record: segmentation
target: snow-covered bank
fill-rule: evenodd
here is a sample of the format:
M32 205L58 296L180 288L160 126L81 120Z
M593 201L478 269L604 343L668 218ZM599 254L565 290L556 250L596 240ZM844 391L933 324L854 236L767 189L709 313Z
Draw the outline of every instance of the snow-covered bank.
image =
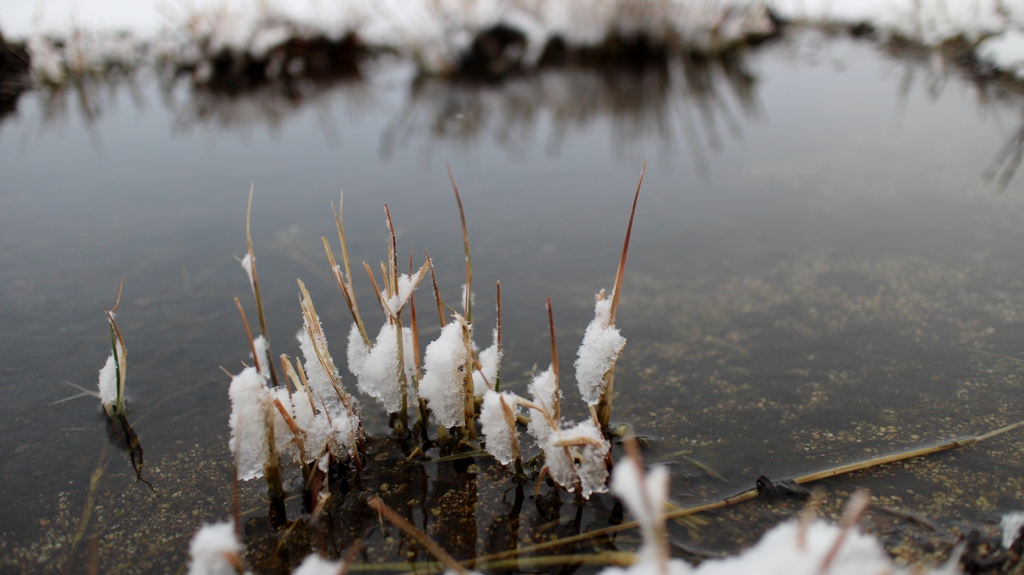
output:
M1024 0L668 0L474 0L414 0L374 2L363 0L328 3L317 0L199 0L171 3L160 0L108 0L87 3L80 0L54 0L30 2L1 1L0 34L28 45L35 79L60 84L67 75L98 72L111 67L132 67L158 60L197 72L198 81L205 81L227 57L237 69L256 63L255 72L269 77L304 74L311 59L303 51L298 57L285 48L290 42L318 40L327 52L336 52L345 38L357 39L362 47L394 49L416 61L426 72L441 73L455 70L475 51L483 50L489 57L511 58L513 66L534 67L555 38L575 49L595 48L614 38L644 37L649 42L679 49L714 52L773 33L779 20L821 25L866 25L883 37L897 36L932 47L957 38L977 47L979 56L996 68L1024 76ZM501 38L485 35L499 27L510 33Z

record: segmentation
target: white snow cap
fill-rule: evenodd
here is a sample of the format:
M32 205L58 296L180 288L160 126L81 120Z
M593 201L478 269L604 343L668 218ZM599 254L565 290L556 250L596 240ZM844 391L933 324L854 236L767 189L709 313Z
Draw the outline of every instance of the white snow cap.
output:
M117 391L117 369L113 350L108 357L103 367L99 372L99 380L98 384L100 400L105 409L109 412L116 401Z
M424 373L419 387L420 396L426 400L437 422L444 427L462 426L465 422L465 391L463 380L466 365L470 360L470 351L466 343L465 332L470 329L462 317L456 314L456 318L442 329L438 338L427 346L424 359Z
M189 554L191 558L188 575L237 575L237 571L229 558L235 558L239 560L243 547L236 537L234 526L229 521L213 524L205 524L196 532L190 544Z
M256 355L254 359L258 364L260 375L266 379L270 378L270 364L271 360L269 354L269 344L262 334L253 339L253 345Z
M574 492L578 481L581 495L585 500L595 493L603 493L608 491L606 484L608 476L607 459L610 449L610 445L594 422L587 420L573 427L550 431L542 445L545 455L545 462L554 481L568 491Z
M353 322L348 338L347 356L349 369L356 377L358 390L378 400L389 413L398 413L401 409L401 383L399 369L397 325L391 324L383 324L372 348L367 347L357 326ZM402 330L405 374L406 376L408 405L412 405L417 398L414 380L416 371L412 329L405 326Z
M534 376L528 387L528 391L531 395L533 402L543 409L549 417L555 418L554 405L561 397L561 391L556 388L556 382L552 366L549 366L546 370ZM543 415L534 411L531 415L527 431L539 444L543 444L550 432L551 428Z
M515 425L515 417L519 411L518 396L510 392L499 393L489 390L484 395L480 415L482 432L486 439L486 450L497 460L504 465L508 465L513 462L516 454L518 443L517 431Z
M232 408L230 419L231 436L229 446L236 464L239 480L249 480L263 475L263 467L268 455L268 447L266 437L266 425L267 411L271 400L270 390L265 387L263 378L259 375L254 367L247 367L232 379L229 389L229 396Z
M656 567L660 564L664 546L661 541L664 523L663 512L668 495L669 473L665 466L655 466L646 476L637 461L630 456L616 463L613 475L611 490L614 495L623 501L640 525L644 543L639 552L638 563L649 564Z
M423 267L421 270L412 276L405 274L400 274L398 281L398 293L390 298L385 291L380 292L380 297L386 304L388 310L393 316L397 316L398 312L402 310L417 287L422 279L427 268Z
M481 397L489 389L488 382L491 386L495 385L500 365L502 353L498 350L498 333L496 328L492 335L492 345L482 351L478 354L478 358L480 365L480 370L474 370L473 376L474 388L474 396Z
M603 290L597 297L594 318L587 327L575 364L577 384L584 401L592 405L597 404L606 387L603 377L614 365L624 347L626 341L612 322L611 313L612 298L605 298Z
M1024 512L1018 511L1013 511L1003 515L1001 520L1002 540L1002 544L1004 548L1009 549L1021 534L1021 530L1024 525Z
M316 554L313 554L306 557L297 569L291 575L342 575L345 571L345 565L339 561L329 561Z
M253 267L254 259L247 252L240 262L248 277L251 288L255 294L255 287Z

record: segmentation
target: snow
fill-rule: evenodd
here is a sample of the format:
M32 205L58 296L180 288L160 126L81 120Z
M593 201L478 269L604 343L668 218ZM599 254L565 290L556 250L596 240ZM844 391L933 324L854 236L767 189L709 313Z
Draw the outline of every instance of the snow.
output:
M621 499L640 525L643 541L634 564L627 568L612 567L602 570L600 575L743 575L754 573L762 575L874 575L881 573L896 575L922 574L951 575L959 573L958 557L954 557L944 566L934 569L919 566L904 568L896 566L878 540L853 526L847 530L823 520L806 518L791 520L780 524L768 531L755 546L736 556L705 561L695 568L680 560L667 560L663 510L667 499L669 476L667 468L658 465L644 477L638 461L628 458L617 462L613 476L612 493Z
M595 306L595 316L586 329L575 364L577 384L584 401L593 406L598 403L607 386L603 378L606 373L613 368L627 341L612 323L611 312L612 299L604 297L603 290L598 296Z
M229 521L213 524L204 524L192 538L189 549L190 561L188 575L237 575L237 571L231 561L232 557L240 564L240 558L243 547L236 537L234 526Z
M422 269L413 276L406 274L400 274L398 281L398 293L393 296L389 297L386 292L381 292L380 296L393 316L397 316L404 307L424 276L427 267Z
M607 492L607 458L610 451L610 445L594 422L589 420L580 423L573 427L550 431L543 443L546 464L553 480L569 492L574 492L578 482L581 496L588 500L592 494Z
M306 557L297 569L291 575L341 575L344 571L345 566L342 562L329 561L315 554Z
M306 374L310 392L317 401L318 407L326 410L332 420L347 418L347 410L334 386L333 381L341 382L341 378L336 368L332 368L333 372L330 376L319 359L313 341L305 328L299 330L297 337L303 357L303 366ZM322 341L321 350L326 349L326 340L321 337Z
M7 37L29 39L35 77L57 83L66 80L65 65L77 61L90 67L108 60L138 59L139 46L150 44L153 55L202 68L209 56L223 50L263 57L289 38L320 36L337 39L354 30L370 45L393 47L432 73L451 70L479 32L498 23L506 23L525 33L524 62L535 65L549 39L559 36L573 46L592 46L612 34L628 35L641 30L654 39L678 37L693 48L714 50L747 37L772 31L768 9L785 19L814 23L871 24L884 35L897 35L932 47L961 36L972 44L990 36L983 57L1000 68L1015 72L1024 50L1018 39L1024 28L1024 0L698 0L694 1L616 0L512 0L504 2L497 0L412 0L324 2L320 0L100 0L38 0L31 2L0 0L0 29ZM74 50L61 49L44 38L61 39ZM132 41L114 34L120 30L132 34ZM83 41L70 42L77 34Z
M534 403L541 407L553 420L556 415L555 405L560 402L562 396L561 392L557 387L553 370L550 365L545 371L535 375L528 386L528 390ZM527 431L539 444L543 444L551 430L551 428L542 414L533 411Z
M265 378L270 378L270 364L271 360L269 354L269 345L267 341L262 335L258 335L253 341L253 347L255 348L256 356L254 360L258 362L259 373Z
M644 543L639 551L637 563L641 564L660 565L668 558L663 541L664 521L662 514L668 497L669 477L668 468L658 465L645 475L638 460L628 457L616 463L611 488L612 493L624 503L634 516L640 527Z
M99 396L102 404L109 413L115 404L117 395L117 380L115 360L113 350L99 372Z
M467 364L471 358L467 340L469 327L461 316L456 316L456 320L443 327L438 338L426 347L424 359L424 371L419 390L420 396L425 399L434 417L441 426L448 427L462 426L465 422L465 390L463 378Z
M988 34L996 33L1006 30L1010 23L1001 11L1000 0L772 0L769 5L786 19L851 24L868 23L885 33L898 35L932 46L960 36L973 42Z
M248 480L262 476L268 455L268 448L266 436L266 427L267 410L272 400L263 380L254 367L247 367L232 379L229 389L229 396L232 408L230 419L231 436L229 446L234 458L240 480Z
M510 465L518 454L518 435L515 423L515 418L519 411L519 398L511 392L504 392L500 393L488 390L484 395L479 418L481 424L482 432L486 439L486 450L498 461L504 465Z
M246 273L249 280L250 286L255 294L255 289L254 274L253 269L254 259L247 253L242 259L240 263Z
M397 335L397 326L393 324L384 324L376 338L372 348L367 347L355 323L353 323L348 338L347 358L349 370L357 377L357 389L379 401L389 413L398 413L402 409L401 381L399 375L399 365ZM408 406L417 399L415 384L416 367L413 345L413 335L410 327L402 328Z
M1024 512L1016 511L1003 514L1001 521L1002 539L1002 544L1004 548L1009 549L1017 538L1021 535L1021 528L1024 527Z
M495 385L500 367L501 357L502 354L498 348L498 333L496 328L492 335L492 345L478 353L478 360L480 364L480 369L473 372L474 394L477 397L481 397L489 389L488 382L491 387Z
M1020 78L1024 78L1024 31L1018 30L1011 30L1001 35L988 38L980 43L978 49L979 58L990 63L997 68L1008 72Z
M791 520L777 526L765 534L755 546L736 557L707 561L693 571L697 575L730 575L755 572L766 575L814 575L822 572L822 566L826 558L835 546L839 547L827 570L828 575L869 575L879 573L905 574L914 573L952 574L959 573L955 562L935 570L920 570L899 568L892 561L878 540L854 527L844 538L840 537L842 528L822 520L814 520L802 526L798 520Z
M319 454L325 446L329 446L329 441L331 434L331 426L323 412L318 413L315 411L310 397L305 390L298 390L291 395L292 407L291 415L300 429L305 432L306 463L313 461Z

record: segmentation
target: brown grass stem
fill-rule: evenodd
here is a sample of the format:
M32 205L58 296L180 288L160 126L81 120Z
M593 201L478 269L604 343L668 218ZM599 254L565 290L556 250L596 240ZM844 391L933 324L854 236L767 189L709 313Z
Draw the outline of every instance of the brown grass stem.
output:
M364 342L369 347L371 343L360 315L358 309L351 287L351 277L347 283L342 272L336 261L332 250L326 237L322 237L322 241L334 276L341 291L355 323L357 325Z
M388 506L379 498L375 496L368 501L368 506L379 513L389 522L414 539L438 560L442 562L446 568L454 571L460 575L468 575L468 570L424 533L415 527L411 523Z
M109 442L104 442L96 467L90 477L89 486L85 503L83 509L82 517L68 547L68 552L63 571L66 575L71 572L76 551L88 528L95 507L101 480L107 464L109 452Z
M347 290L352 298L352 302L351 306L353 314L357 319L357 324L363 325L359 312L353 289L350 262L343 222L343 200L344 196L342 191L339 198L339 203L336 213L332 203L332 211L334 215L337 230L342 251L343 261L345 269L345 278L347 278Z
M614 325L619 304L631 235L636 209L646 167L646 161L642 168L634 196L629 220L617 271L613 290L609 324ZM610 426L614 388L614 380L615 364L613 363L610 368L603 376L603 389L596 408L599 424L602 430L608 430Z
M246 332L250 349L257 372L262 372L258 355L256 351L250 327L242 305L239 298L235 296L234 301L239 312Z
M441 298L436 278L435 270L431 259L428 252L424 251L431 275L432 281L432 285L437 307L439 318L440 327L444 328L446 322L443 311L444 305Z
M466 291L464 305L464 314L468 323L472 324L472 268L468 230L462 202L450 165L446 163L448 173L456 198L459 211L464 243L466 279Z
M552 400L554 413L550 414L556 422L560 420L560 404L561 400L560 395L559 365L557 347L555 325L553 315L553 311L550 296L546 300L546 305L549 322L551 344L552 368L555 384L555 392Z
M254 192L254 184L252 184L250 190L247 209L246 226L247 247L249 258L249 266L251 270L252 287L256 304L258 317L262 334L265 339L269 356L272 356L271 351L270 339L268 333L259 285L257 269L251 236L251 211ZM273 362L271 362L269 368L272 383L274 387L278 387L279 384Z
M502 316L501 293L501 281L496 281L496 339L498 362L498 367L495 378L494 387L495 391L500 391L501 375L502 340Z

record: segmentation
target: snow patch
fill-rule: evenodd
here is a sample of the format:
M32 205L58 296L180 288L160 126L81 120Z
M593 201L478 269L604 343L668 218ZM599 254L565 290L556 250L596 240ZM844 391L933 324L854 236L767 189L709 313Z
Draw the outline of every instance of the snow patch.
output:
M236 536L233 524L228 521L214 524L204 524L193 537L190 544L189 553L191 559L189 568L188 575L238 575L229 558L233 557L240 560L240 556L243 548Z
M625 345L626 341L612 322L611 313L612 299L605 297L602 290L595 305L595 316L586 329L575 364L577 384L584 401L593 406L598 403L607 386L603 376L613 368Z
M465 422L465 388L463 382L466 366L472 357L465 338L470 326L458 315L455 321L447 324L442 330L438 338L426 347L424 361L424 374L419 387L420 396L426 400L437 422L444 427L462 426Z
M515 418L519 411L518 397L509 391L500 393L488 390L484 395L479 418L482 428L482 432L486 439L486 450L498 461L504 465L508 465L512 463L518 451L518 436L515 424Z

